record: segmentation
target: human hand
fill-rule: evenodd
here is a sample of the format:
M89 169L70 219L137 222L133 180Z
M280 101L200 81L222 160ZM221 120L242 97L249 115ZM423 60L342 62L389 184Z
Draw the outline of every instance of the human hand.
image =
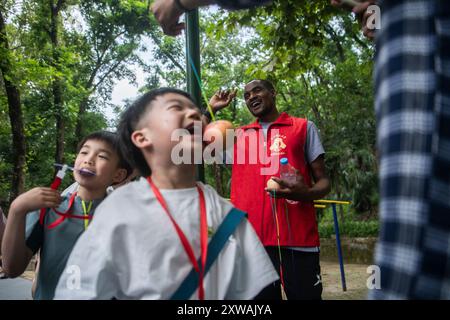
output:
M305 183L302 176L298 175L295 183L291 183L277 177L270 177L280 185L280 189L276 190L274 196L278 198L285 198L290 200L303 201L309 201L310 189ZM272 190L265 187L265 191L269 192ZM272 191L270 195L273 195Z
M174 0L157 0L152 4L151 9L155 17L162 28L164 33L171 36L175 36L180 35L186 24L178 22L180 17L184 12L175 4Z
M342 7L350 10L360 4L364 2L363 0L331 0L331 3L333 6Z
M357 5L362 1L360 0L331 0L331 3L333 6L340 7L344 8L350 11L351 11L352 8Z
M237 92L237 88L233 90L226 90L224 91L220 90L215 93L211 98L209 102L209 104L211 107L214 113L228 106L232 100L236 97Z
M376 4L376 0L360 1L362 0L331 0L331 4L334 6L337 6L349 9L354 13L355 13L358 20L361 26L361 29L363 33L368 39L373 40L375 36L375 29L368 27L368 19L375 13L367 10L370 5Z
M44 187L38 187L30 190L22 194L15 199L11 205L11 209L15 211L20 213L25 214L31 211L37 210L41 208L52 208L57 207L61 203L62 199L58 191L50 188Z
M370 0L359 4L353 8L353 11L357 16L361 26L363 33L368 39L373 40L375 36L375 29L373 28L369 28L368 21L368 19L374 14L373 10L372 12L367 11L368 7L376 3L376 1L374 0Z

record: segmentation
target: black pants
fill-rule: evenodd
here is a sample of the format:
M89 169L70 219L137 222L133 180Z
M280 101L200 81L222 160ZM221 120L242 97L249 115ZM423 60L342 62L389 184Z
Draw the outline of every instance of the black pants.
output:
M283 277L285 286L285 290L288 300L320 300L323 288L321 279L319 257L319 253L303 252L285 248L281 248L281 257L283 265ZM281 282L278 280L261 291L255 298L255 300L281 300ZM266 250L270 257L275 268L280 276L280 263L278 247L265 247Z

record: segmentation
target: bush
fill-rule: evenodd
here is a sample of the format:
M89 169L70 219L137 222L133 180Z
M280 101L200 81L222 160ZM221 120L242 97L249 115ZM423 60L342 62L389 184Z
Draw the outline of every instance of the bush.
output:
M339 226L340 235L344 235L350 237L377 237L379 232L379 222L374 220L372 221L345 221L344 223L340 223ZM319 234L321 238L329 238L335 235L334 224L329 222L325 222L323 223L319 223Z

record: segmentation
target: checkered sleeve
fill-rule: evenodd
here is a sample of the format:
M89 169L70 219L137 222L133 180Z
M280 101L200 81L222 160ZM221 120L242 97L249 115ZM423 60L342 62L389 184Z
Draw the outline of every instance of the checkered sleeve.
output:
M437 1L414 0L410 1L380 1L382 26L377 35L377 52L375 68L375 78L377 129L377 142L380 158L380 210L381 228L374 261L381 269L381 289L369 291L369 297L373 299L450 299L450 111L450 1Z

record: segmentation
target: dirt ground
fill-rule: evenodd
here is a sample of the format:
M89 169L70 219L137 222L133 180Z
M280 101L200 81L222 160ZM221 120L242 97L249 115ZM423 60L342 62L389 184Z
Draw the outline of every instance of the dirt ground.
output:
M322 298L325 300L362 300L366 299L368 288L367 290L366 283L369 274L366 273L367 265L357 264L345 264L344 266L346 278L347 289L346 293L342 290L339 264L332 262L326 262L322 261L321 266L323 286L323 291ZM34 276L34 272L28 269L21 277L32 280Z
M322 279L323 285L323 291L322 298L325 300L365 300L367 296L368 290L366 286L366 281L369 276L366 272L368 265L356 264L344 264L344 268L346 280L347 290L345 293L342 289L339 263L327 262L322 261L321 264Z

